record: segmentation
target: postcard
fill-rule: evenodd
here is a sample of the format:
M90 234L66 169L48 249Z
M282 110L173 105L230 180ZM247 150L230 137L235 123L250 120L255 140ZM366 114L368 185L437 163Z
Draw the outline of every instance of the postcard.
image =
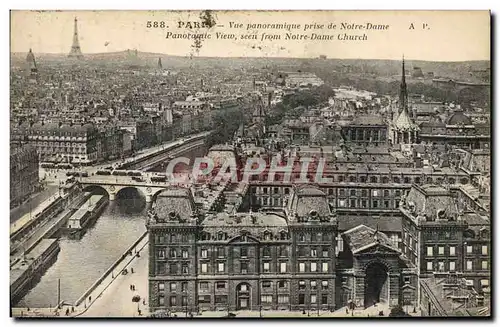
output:
M10 11L10 304L13 318L163 318L167 319L240 318L394 318L491 317L491 64L491 13L487 11L63 11Z

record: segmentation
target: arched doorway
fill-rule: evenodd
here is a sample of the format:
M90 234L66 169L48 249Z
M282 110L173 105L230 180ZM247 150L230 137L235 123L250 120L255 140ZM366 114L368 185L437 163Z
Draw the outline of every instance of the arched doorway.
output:
M247 283L241 283L237 286L236 291L236 310L251 310L251 288L249 284Z
M387 302L389 297L388 276L388 270L386 266L379 262L373 262L366 267L365 274L365 300L364 298L365 307L368 307L380 302Z

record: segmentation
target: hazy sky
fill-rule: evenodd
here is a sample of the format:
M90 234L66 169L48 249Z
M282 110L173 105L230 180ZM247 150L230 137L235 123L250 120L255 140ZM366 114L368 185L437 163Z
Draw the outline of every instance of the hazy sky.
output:
M234 11L214 11L217 25L209 31L213 39L203 41L199 56L244 56L317 57L324 54L329 58L391 59L401 59L402 53L410 60L458 61L490 59L490 15L488 11L298 11L294 12ZM27 52L31 47L35 53L69 53L72 42L74 16L78 16L79 41L83 53L113 52L128 49L177 55L188 55L192 50L193 40L166 39L167 32L192 34L193 30L176 28L179 21L199 21L199 12L133 11L11 11L11 52ZM301 30L291 30L292 34L312 34L334 35L334 41L308 41L284 40L286 30L269 29L265 30L247 29L247 23L301 24ZM216 40L216 32L231 33L240 35L281 34L282 40ZM388 30L357 31L340 29L342 23L361 24L389 25ZM345 33L352 35L367 35L367 41L339 41L336 35ZM147 28L147 21L164 21L168 28ZM304 25L313 23L324 24L324 29L303 31ZM228 22L235 22L244 24L242 29L231 29ZM328 24L338 25L335 30L327 29ZM413 22L415 29L408 29ZM198 31L205 32L206 28Z

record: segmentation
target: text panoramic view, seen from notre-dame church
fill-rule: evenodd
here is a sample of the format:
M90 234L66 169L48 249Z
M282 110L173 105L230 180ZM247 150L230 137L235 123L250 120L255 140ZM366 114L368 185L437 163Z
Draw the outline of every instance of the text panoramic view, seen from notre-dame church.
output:
M10 313L13 318L153 318L176 319L225 318L383 318L491 317L491 104L490 11L14 11L10 15Z

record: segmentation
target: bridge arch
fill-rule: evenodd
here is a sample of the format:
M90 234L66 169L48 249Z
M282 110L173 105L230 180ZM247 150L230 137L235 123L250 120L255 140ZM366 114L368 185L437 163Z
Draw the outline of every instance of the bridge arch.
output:
M122 198L128 194L129 195L133 195L131 196L137 195L140 197L146 198L146 195L142 189L142 188L134 186L124 186L118 187L114 186L110 186L111 189L112 187L115 195L115 199Z
M85 192L91 192L95 194L101 194L109 197L107 198L110 198L111 197L109 192L106 187L105 187L98 185L88 185L84 186L82 191Z

